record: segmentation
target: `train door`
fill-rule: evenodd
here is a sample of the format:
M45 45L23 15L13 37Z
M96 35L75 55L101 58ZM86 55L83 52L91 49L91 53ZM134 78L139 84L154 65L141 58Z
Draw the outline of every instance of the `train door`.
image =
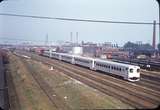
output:
M52 58L52 52L53 51L49 50L49 57Z
M89 66L90 64L90 69L93 70L95 70L95 64L94 60L91 60Z
M61 60L62 60L62 55L58 54L56 55L58 55L58 59Z
M75 64L75 58L73 56L71 57L72 59L71 63L74 64Z

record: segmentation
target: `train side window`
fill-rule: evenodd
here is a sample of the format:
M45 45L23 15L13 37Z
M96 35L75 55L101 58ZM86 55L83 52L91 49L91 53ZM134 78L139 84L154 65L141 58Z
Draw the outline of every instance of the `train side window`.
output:
M118 72L119 70L118 66L117 68L116 68Z
M130 69L130 73L133 73L133 69Z

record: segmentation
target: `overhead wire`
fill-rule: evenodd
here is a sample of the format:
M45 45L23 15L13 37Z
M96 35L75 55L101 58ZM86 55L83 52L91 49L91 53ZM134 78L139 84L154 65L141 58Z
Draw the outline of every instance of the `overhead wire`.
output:
M45 41L39 40L32 40L26 39L14 38L1 37L0 38L0 39L6 41L4 40L11 41L20 41L33 42L43 42Z
M1 16L7 16L20 17L29 18L44 19L54 20L69 21L81 22L85 22L100 23L105 23L120 24L124 24L139 25L152 25L155 23L147 22L136 22L122 21L115 21L101 20L86 19L82 19L68 18L54 17L40 16L26 15L16 14L2 13L0 13ZM156 25L159 25L159 23L156 23Z

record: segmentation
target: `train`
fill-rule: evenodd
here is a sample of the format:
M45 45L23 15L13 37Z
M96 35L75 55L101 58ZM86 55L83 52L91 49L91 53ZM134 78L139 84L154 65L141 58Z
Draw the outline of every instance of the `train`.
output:
M42 55L46 57L47 57L63 61L76 65L80 65L79 66L85 67L92 70L97 71L105 72L107 74L112 74L117 76L121 76L124 80L127 80L132 82L139 81L140 79L140 67L135 65L120 63L102 59L86 57L82 56L76 55L65 53L61 53L49 51L45 50Z

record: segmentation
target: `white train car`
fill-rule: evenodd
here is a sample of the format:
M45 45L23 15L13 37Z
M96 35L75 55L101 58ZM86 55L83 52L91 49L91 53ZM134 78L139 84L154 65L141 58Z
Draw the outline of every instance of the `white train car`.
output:
M75 64L80 65L86 67L87 67L93 70L94 68L94 59L93 58L89 58L80 56L74 56L74 58Z
M64 61L74 64L75 64L74 57L74 55L67 54L63 53L65 54L61 54L61 60Z
M61 53L53 52L51 52L51 58L52 58L56 59L61 60Z
M94 65L95 70L97 70L105 72L112 74L114 74L120 76L121 76L125 79L131 81L136 81L140 80L140 68L141 67L127 64L125 64L120 63L109 61L99 59L95 59L95 67Z
M47 57L51 57L50 51L46 50L43 52L43 56Z

